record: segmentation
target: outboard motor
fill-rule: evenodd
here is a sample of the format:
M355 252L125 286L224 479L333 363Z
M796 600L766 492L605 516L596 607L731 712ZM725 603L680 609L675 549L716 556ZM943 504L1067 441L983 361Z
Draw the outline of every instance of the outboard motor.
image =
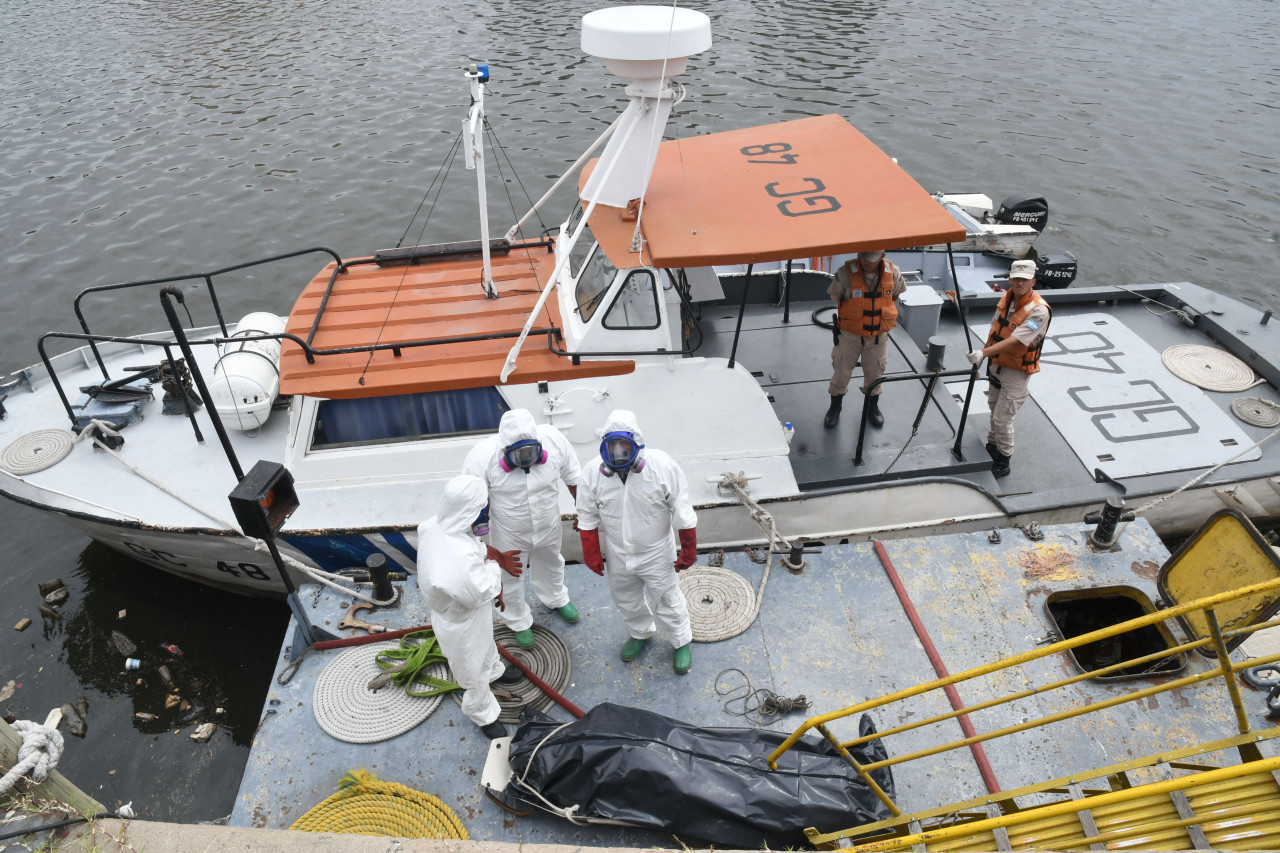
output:
M996 222L1004 224L1014 224L1030 226L1038 232L1042 232L1047 224L1048 212L1047 200L1039 196L1016 195L1009 197L1002 201L994 217Z
M1077 274L1077 260L1069 254L1046 254L1036 258L1037 271L1036 276L1036 287L1054 289L1067 287L1073 282Z

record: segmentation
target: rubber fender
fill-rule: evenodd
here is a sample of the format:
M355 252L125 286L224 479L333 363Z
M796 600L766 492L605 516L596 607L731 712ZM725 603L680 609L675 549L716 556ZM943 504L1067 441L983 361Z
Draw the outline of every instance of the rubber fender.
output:
M1280 664L1266 664L1245 669L1240 673L1246 684L1259 689L1268 689L1280 687Z

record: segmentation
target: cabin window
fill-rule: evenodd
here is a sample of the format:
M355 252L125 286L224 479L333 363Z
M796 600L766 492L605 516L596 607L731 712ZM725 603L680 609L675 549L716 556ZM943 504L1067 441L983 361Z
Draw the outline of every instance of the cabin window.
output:
M583 232L570 251L568 262L570 276L576 279L579 275L584 261L591 250L596 244L590 228L584 225ZM570 219L569 235L573 234L573 219Z
M659 326L659 309L654 274L648 270L635 270L629 274L604 318L603 326L610 329L653 329Z
M590 321L606 294L616 275L617 271L598 244L584 266L575 291L577 310L583 323Z
M315 449L410 441L430 437L467 434L497 430L502 415L509 407L496 388L486 387L366 398L323 400L319 403L311 447Z

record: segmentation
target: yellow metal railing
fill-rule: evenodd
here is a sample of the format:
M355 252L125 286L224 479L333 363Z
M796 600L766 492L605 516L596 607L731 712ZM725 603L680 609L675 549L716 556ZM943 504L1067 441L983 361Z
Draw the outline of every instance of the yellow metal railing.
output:
M1237 673L1253 666L1280 662L1280 653L1234 663L1226 650L1228 642L1263 629L1280 626L1280 618L1233 630L1232 625L1257 615L1257 608L1244 611L1224 627L1219 626L1213 609L1246 598L1280 591L1280 577L1181 604L1065 640L806 720L767 758L770 767L808 731L817 730L870 786L894 817L885 821L824 834L811 830L806 832L814 846L834 843L838 839L889 831L901 836L909 822L929 816L956 812L957 806L906 815L870 777L872 771L1010 736L1105 709L1219 678L1224 681L1235 713L1239 735L1217 743L1236 747L1246 762L1262 759L1255 742L1280 735L1280 727L1252 734L1237 683ZM847 741L838 740L828 727L830 723L1001 672L1186 614L1200 615L1209 635L1146 655L958 709L917 720ZM1217 655L1217 666L1198 674L1169 679L1105 699L1006 727L869 763L858 762L848 750L864 743L901 734L1088 680L1210 646ZM1101 778L1131 767L1151 765L1167 758L1151 756L1108 768L1073 774L1072 780ZM1052 790L1054 782L971 801L960 807L973 807L985 802L1005 801L1028 792ZM1207 750L1177 750L1182 758ZM1078 809L1079 804L1063 803L1065 810ZM1226 768L1223 773L1242 772L1241 768ZM1123 802L1126 791L1114 793Z

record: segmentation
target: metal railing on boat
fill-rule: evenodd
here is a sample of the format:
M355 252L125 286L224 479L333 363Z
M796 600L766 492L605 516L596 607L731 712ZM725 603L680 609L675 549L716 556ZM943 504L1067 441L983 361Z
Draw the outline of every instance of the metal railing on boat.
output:
M864 851L1033 848L1084 849L1100 845L1183 850L1207 843L1231 849L1275 849L1280 840L1280 758L1264 758L1257 744L1280 736L1280 725L1267 730L1251 730L1236 678L1245 670L1280 662L1280 652L1233 663L1227 644L1264 629L1280 627L1280 618L1239 628L1218 625L1214 608L1280 591L1280 577L1171 607L806 720L769 757L770 767L807 732L817 730L869 785L894 817L873 823L830 831L806 828L807 839L819 849L846 845ZM982 745L1215 679L1226 688L1239 732L1218 740L1173 749L1031 785L957 803L945 803L906 814L871 777L871 772L956 750L982 749ZM996 679L1023 665L1179 617L1200 617L1208 636L1048 683L1035 685L991 700L932 715L843 742L830 731L833 722L911 700L925 704L955 686L987 678ZM1196 649L1209 649L1217 664L1204 671L1154 684L1009 726L871 762L860 762L849 752L854 747L956 719L970 733L969 715L1139 666L1154 667L1164 660ZM1131 785L1125 773L1159 765L1201 771L1191 776L1143 785ZM1237 750L1242 763L1217 769L1185 761L1193 757L1229 749ZM1256 818L1263 824L1241 838L1211 831L1208 825L1233 825ZM1014 798L1066 793L1066 800L1021 807ZM1099 819L1099 810L1128 808L1127 816L1113 825ZM1070 822L1070 831L1048 842L1044 838L1045 826ZM1111 788L1089 792L1080 786L1088 780L1108 780ZM1210 803L1199 813L1192 812L1191 801ZM1248 606L1235 623L1260 612ZM1026 845L1009 839L1020 831ZM1249 792L1222 795L1221 789Z

